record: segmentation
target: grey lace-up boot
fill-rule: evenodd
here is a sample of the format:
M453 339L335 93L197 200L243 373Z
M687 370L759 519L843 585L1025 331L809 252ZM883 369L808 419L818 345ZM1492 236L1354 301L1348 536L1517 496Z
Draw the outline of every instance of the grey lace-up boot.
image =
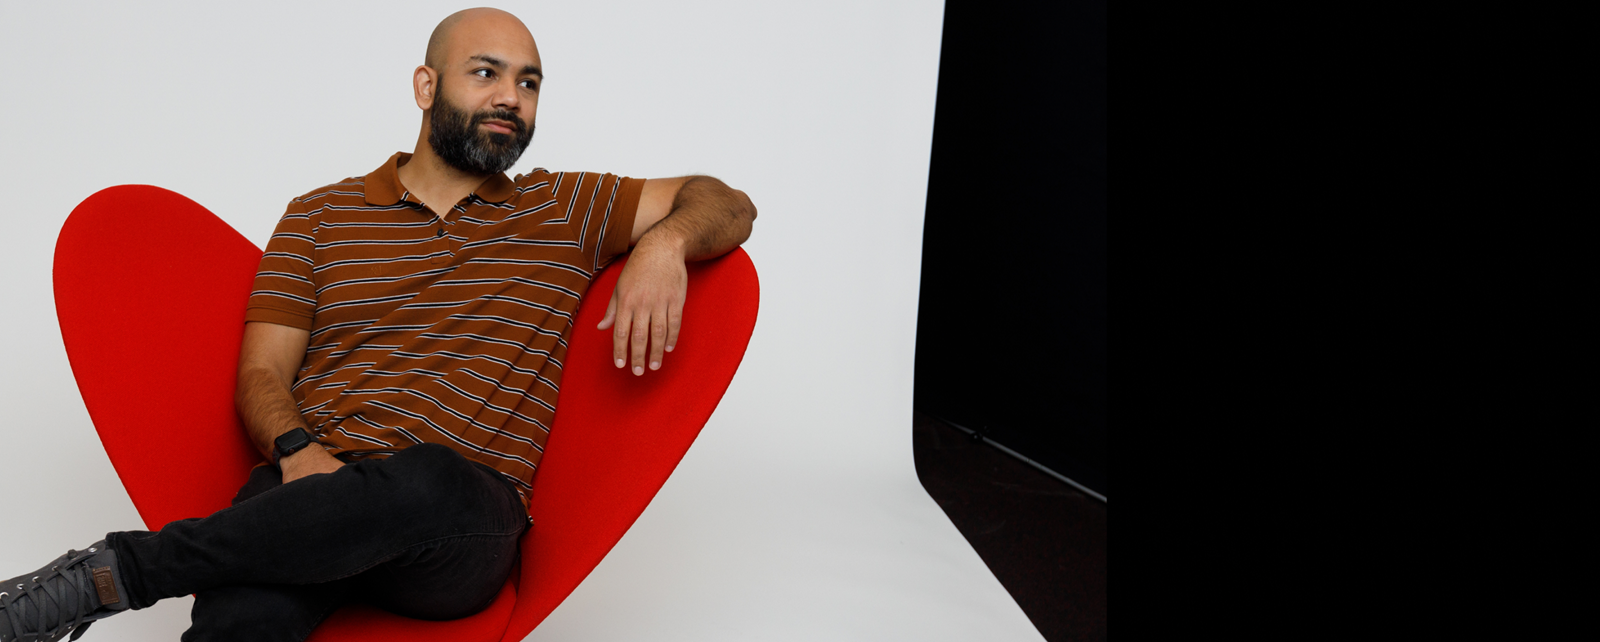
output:
M82 551L71 550L36 572L10 579L0 585L0 642L45 642L64 639L77 640L92 622L129 609L130 603L114 553L103 540ZM63 638L70 631L71 638Z

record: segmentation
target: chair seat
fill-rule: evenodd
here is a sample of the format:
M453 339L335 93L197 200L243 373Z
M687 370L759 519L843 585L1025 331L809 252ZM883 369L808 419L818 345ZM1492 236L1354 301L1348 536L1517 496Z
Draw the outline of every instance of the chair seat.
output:
M232 405L246 302L263 251L200 205L176 193L154 186L130 185L103 189L83 201L67 219L56 244L53 278L58 317L72 370L91 418L112 463L147 527L153 531L174 520L208 515L226 506L260 459ZM644 510L710 417L737 369L754 328L760 287L748 254L737 250L717 259L691 264L681 338L661 369L639 377L612 366L610 332L597 330L625 258L599 274L581 305L569 343L558 410L531 494L530 511L536 525L522 541L522 565L487 611L457 621L431 622L406 618L356 604L336 612L309 638L314 642L442 640L463 641L522 640L592 571ZM194 445L175 454L174 442Z

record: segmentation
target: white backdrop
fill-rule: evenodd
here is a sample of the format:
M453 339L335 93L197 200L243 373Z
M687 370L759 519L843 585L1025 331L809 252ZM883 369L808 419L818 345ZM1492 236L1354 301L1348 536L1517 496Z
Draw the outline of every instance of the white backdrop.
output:
M912 373L923 209L933 120L942 3L831 0L800 3L525 2L501 6L521 16L536 36L547 74L533 146L516 169L599 170L644 178L708 172L750 193L761 211L748 249L762 278L762 308L749 352L722 405L660 495L610 555L529 640L1037 640L1038 633L914 478L911 443ZM0 182L13 241L4 255L0 347L8 365L0 374L0 578L22 573L113 530L143 528L93 431L71 375L54 315L50 269L55 238L72 207L97 189L124 183L155 184L187 194L262 246L290 198L318 185L367 172L414 143L420 115L410 97L409 76L436 21L462 6L432 2L234 4L28 3L0 0L0 58L8 72L0 93ZM89 640L175 641L188 622L188 597L98 623Z

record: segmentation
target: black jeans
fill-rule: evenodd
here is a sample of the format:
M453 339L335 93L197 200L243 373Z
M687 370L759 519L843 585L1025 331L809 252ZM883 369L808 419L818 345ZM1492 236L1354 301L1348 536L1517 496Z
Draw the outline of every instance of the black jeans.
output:
M208 517L175 521L157 531L110 532L106 542L116 553L133 609L146 608L160 599L195 594L191 628L181 637L184 642L235 641L301 642L325 618L344 603L363 602L412 618L439 620L460 618L479 612L492 602L518 560L519 540L528 525L527 515L510 483L488 467L469 460L444 445L422 443L385 459L357 461L330 473L311 475L284 485L276 467L258 467L230 505Z

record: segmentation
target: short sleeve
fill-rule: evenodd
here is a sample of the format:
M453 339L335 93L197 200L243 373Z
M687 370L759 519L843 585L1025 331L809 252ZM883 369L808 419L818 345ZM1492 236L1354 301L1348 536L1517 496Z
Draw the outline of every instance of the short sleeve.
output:
M291 202L270 238L259 266L246 311L246 322L259 321L300 328L308 331L312 329L316 303L312 273L315 242L309 217L300 201Z
M583 254L591 263L590 268L595 272L629 249L634 220L645 180L622 177L610 174L597 174L583 173L575 188L567 198L573 199L573 213L568 219L568 224L573 226L573 233L579 240Z

